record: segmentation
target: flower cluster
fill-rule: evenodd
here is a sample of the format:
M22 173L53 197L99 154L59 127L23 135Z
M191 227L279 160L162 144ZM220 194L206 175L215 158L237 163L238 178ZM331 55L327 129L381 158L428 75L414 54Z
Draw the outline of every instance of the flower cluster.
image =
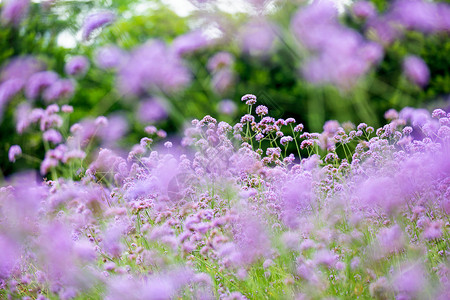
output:
M376 130L364 123L357 125L328 121L322 133L309 133L293 119L275 119L267 115L268 107L258 106L257 117L247 114L234 126L209 116L193 121L181 143L184 151L168 140L160 151L154 149L153 138L145 137L125 157L108 149L101 149L86 169L79 169L80 181L64 178L40 181L31 173L13 176L0 191L1 246L0 281L3 295L46 299L50 294L65 300L87 295L111 299L140 299L203 298L238 299L257 298L268 293L279 298L310 297L368 297L445 298L448 292L448 249L450 201L449 175L450 113L439 109L430 114L426 111L407 108L399 112L391 110L385 115L391 122ZM42 167L43 174L60 164L71 166L69 157L84 158L85 154L69 148L95 135L85 123L72 126L71 135L63 144L60 136L50 129L45 134L47 140L58 145L48 151ZM10 160L20 159L21 149L16 145L10 149ZM257 104L256 96L249 94L241 98L250 106ZM290 144L295 144L304 158L287 153ZM99 116L92 126L111 126L106 118ZM267 139L270 145L265 151L252 143ZM163 136L153 125L146 129L147 134ZM46 113L57 114L57 105Z

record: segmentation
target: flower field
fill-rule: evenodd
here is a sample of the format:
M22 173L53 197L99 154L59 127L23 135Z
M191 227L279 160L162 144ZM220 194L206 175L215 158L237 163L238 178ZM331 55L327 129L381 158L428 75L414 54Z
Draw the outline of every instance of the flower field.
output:
M390 299L450 299L450 111L449 107L450 61L436 52L450 50L450 4L417 0L355 1L339 9L330 1L244 1L247 10L233 13L220 9L220 1L190 1L196 11L186 18L173 13L163 1L151 1L150 7L124 0L90 2L9 0L0 2L0 69L0 140L2 145L0 189L0 299ZM71 36L75 44L67 46L61 37ZM214 22L221 33L204 29ZM282 60L291 51L294 55L289 65Z

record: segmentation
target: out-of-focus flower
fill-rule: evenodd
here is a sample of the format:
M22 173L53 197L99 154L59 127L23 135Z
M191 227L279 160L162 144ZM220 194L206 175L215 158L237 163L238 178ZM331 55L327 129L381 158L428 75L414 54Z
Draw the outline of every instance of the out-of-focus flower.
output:
M373 3L366 1L358 1L353 4L352 9L353 14L357 17L363 19L370 18L376 15L376 10L373 4Z
M162 99L156 98L151 98L143 101L141 103L138 110L138 117L141 122L145 122L150 123L158 122L168 117L168 112L166 108Z
M85 75L88 70L89 66L89 62L87 58L84 56L77 56L73 57L67 62L65 66L65 70L66 74L76 76L81 76Z
M425 62L421 58L416 56L410 55L405 58L403 62L403 70L405 75L409 80L417 85L422 87L427 85L430 76L430 72Z
M54 129L49 129L43 133L43 139L46 141L52 142L54 144L58 144L62 142L62 136L59 132Z
M110 24L115 21L116 17L115 14L109 11L104 11L100 12L96 12L89 15L88 15L84 21L82 29L82 38L87 41L90 37L91 33L95 30L103 27Z
M179 89L187 85L190 81L190 74L180 58L172 52L168 50L165 44L159 41L151 41L133 50L129 58L120 69L117 77L119 90L126 95L138 96L143 93L152 89L160 89L167 92Z
M221 94L223 93L231 87L234 81L234 74L231 70L227 69L224 69L220 70L216 73L214 75L211 82L214 89L217 93Z
M31 76L26 84L25 89L25 94L28 99L36 99L42 91L50 86L56 82L59 78L58 74L52 71L45 71L39 72Z
M367 41L357 32L341 25L338 21L337 8L329 1L316 1L297 12L293 19L291 26L294 34L305 47L314 53L302 67L302 73L308 81L319 84L324 83L332 83L342 88L347 89L353 86L361 76L362 76L374 65L379 62L383 54L382 48L378 45L372 42Z
M101 68L105 69L118 68L123 64L127 57L126 53L121 49L114 45L109 45L100 48L96 53L95 57L95 61L97 65Z
M237 105L230 99L225 99L221 101L220 101L218 105L218 111L223 114L228 115L233 115L236 113L237 109Z
M175 39L172 44L170 48L176 55L180 56L191 53L204 48L210 45L211 41L207 38L203 32L199 30L196 30L180 36Z
M209 59L208 62L207 66L210 71L214 73L223 68L227 68L231 66L232 65L234 61L234 57L228 52L219 52Z
M240 36L240 43L243 51L248 53L252 55L265 55L272 50L274 42L276 38L276 29L274 25L266 21L260 20L250 21L249 23L245 24L241 31Z
M5 0L2 7L1 14L1 19L2 23L11 25L15 26L19 26L22 21L26 16L29 10L30 0Z
M410 265L405 265L399 270L398 270L393 279L393 285L397 293L397 296L402 299L409 299L418 297L423 290L426 283L425 272L422 265L418 264L414 264Z
M9 150L8 154L8 158L10 162L15 162L17 157L20 157L18 156L22 155L22 150L20 146L18 145L12 145Z
M440 13L445 13L445 10L440 12L436 3L420 0L395 0L392 6L389 15L393 22L399 23L409 29L425 32L431 32L439 29L440 25L439 18ZM447 17L450 17L447 11Z
M11 79L4 82L0 83L0 112L2 112L2 108L18 93L19 93L23 86L24 82L20 79ZM0 114L0 118L1 116L3 114Z
M68 79L60 79L55 82L50 86L43 92L43 96L44 100L48 102L52 102L65 98L69 98L73 95L74 91L74 84L72 80Z

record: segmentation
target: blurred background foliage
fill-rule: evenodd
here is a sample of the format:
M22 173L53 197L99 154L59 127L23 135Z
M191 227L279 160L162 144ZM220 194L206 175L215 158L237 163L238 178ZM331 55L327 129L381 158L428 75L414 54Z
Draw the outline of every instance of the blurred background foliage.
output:
M191 71L193 80L187 88L173 93L153 93L145 96L157 96L166 100L169 108L169 117L155 125L166 130L170 135L181 134L186 122L194 118L201 118L207 114L229 122L237 121L247 107L239 105L241 96L248 93L257 95L259 103L268 106L271 116L284 118L293 117L304 124L307 131L321 131L325 120L351 121L357 124L363 121L374 126L382 124L384 112L390 108L400 109L405 106L424 107L441 106L446 103L450 90L450 40L447 33L427 35L417 32L408 32L404 38L393 43L385 49L384 59L350 90L341 90L331 85L315 86L302 79L299 68L305 58L290 30L292 16L303 1L283 1L265 18L277 26L276 38L270 52L256 55L243 50L240 43L241 28L249 19L256 20L264 18L259 14L233 13L199 10L186 17L179 16L159 0L138 1L126 0L98 0L94 1L55 1L50 8L45 8L39 3L32 2L28 16L18 28L0 24L0 66L4 66L11 58L26 55L33 55L46 63L48 69L63 75L65 62L73 55L86 55L92 64L85 77L78 79L74 96L68 101L75 109L67 123L65 135L69 125L88 117L107 116L119 113L127 117L129 131L119 145L129 147L145 135L144 126L136 117L141 99L126 97L117 90L115 73L98 68L95 63L95 56L99 47L112 44L129 51L149 40L157 39L169 44L178 37L195 29L207 29L213 36L219 27L225 32L215 43L184 56L185 63ZM29 131L22 135L16 133L14 122L14 110L24 99L23 95L15 97L4 112L0 133L0 166L4 176L24 167L37 167L45 151L40 140L40 133ZM208 60L219 51L226 51L233 54L235 62L230 68L234 78L229 87L217 92L213 85L214 78L207 68ZM424 59L430 69L431 77L428 85L422 89L407 81L402 74L402 59L408 54L414 54ZM115 23L95 33L95 37L87 41L81 41L79 32L84 18L89 12L106 9L116 12L117 18ZM8 162L7 151L12 144L21 144L25 153L32 153L36 159L21 160L15 166ZM347 13L342 13L341 22L364 34L364 23L360 22ZM236 114L224 114L218 108L222 99L231 99L239 106ZM386 10L390 1L372 0L380 13Z

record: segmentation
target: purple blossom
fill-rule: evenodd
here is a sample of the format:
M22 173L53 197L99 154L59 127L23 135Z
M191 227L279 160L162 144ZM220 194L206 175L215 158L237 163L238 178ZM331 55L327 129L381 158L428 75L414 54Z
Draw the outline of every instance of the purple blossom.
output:
M397 271L393 279L393 285L396 290L398 297L406 297L415 298L419 296L423 290L426 283L425 272L421 264L412 264L410 265L403 265L401 269Z
M273 47L274 42L276 38L276 30L273 24L263 20L256 20L245 24L241 31L240 36L240 43L243 51L248 53L252 55L264 55L270 52Z
M17 157L21 156L22 154L22 150L20 146L18 145L12 145L9 150L8 154L8 158L10 162L15 162Z
M100 12L96 12L89 15L85 18L82 28L82 38L87 41L90 37L92 32L97 29L101 28L110 24L114 22L116 18L115 14L111 12L107 11L104 11Z
M65 66L65 70L66 74L74 76L84 76L88 70L89 67L89 63L88 59L84 56L76 56L74 57L73 57L67 62Z
M155 98L150 98L141 102L138 113L138 116L141 122L147 122L151 123L158 122L167 118L168 116L168 112L163 99Z
M207 66L210 71L214 73L223 68L228 68L232 65L234 61L234 57L228 52L218 52L212 57L208 60L208 62Z
M73 94L75 89L73 81L69 79L60 79L56 81L43 92L43 99L47 102L53 102L62 99L66 98L70 98Z
M223 114L228 115L234 115L237 111L237 106L232 100L228 99L223 99L225 100L220 101L218 105L218 111Z
M161 89L166 92L178 90L186 86L190 81L190 74L180 58L168 50L164 43L157 41L153 41L145 44L133 50L129 58L119 70L117 79L119 90L126 95L137 96L153 89Z
M57 144L61 143L63 139L61 134L57 131L54 129L49 129L43 133L43 139L46 141L52 142L53 144Z
M263 105L258 105L260 106L257 106L255 111L258 116L264 116L268 114L268 109L267 107Z
M3 115L3 110L9 102L15 95L19 93L23 86L24 82L20 79L11 79L0 83L0 120Z
M256 101L257 97L255 95L251 94L247 94L241 97L241 101L245 101L246 105L252 105L256 104Z
M363 19L370 18L376 15L376 10L373 4L373 3L366 1L358 1L353 4L352 9L353 14L357 17Z
M29 10L30 0L5 0L2 7L1 14L1 20L3 24L9 24L15 26L19 26L22 21L26 16Z
M405 58L403 62L403 70L406 77L412 82L419 86L424 87L428 83L430 76L430 72L425 62L421 58L416 56L410 55Z
M381 47L374 43L365 41L363 37L357 32L341 25L338 21L337 16L337 11L332 2L328 1L316 1L300 10L296 13L291 23L292 31L299 40L305 47L314 52L312 57L302 66L302 73L308 81L319 84L324 83L332 83L337 85L342 88L346 89L354 85L358 78L365 74L373 64L377 63L381 58L383 53Z
M58 74L52 71L46 71L42 72L38 72L31 76L26 84L25 89L25 94L28 99L36 99L42 91L50 86L56 82L59 78Z
M403 25L408 29L416 30L424 32L431 32L443 29L442 17L444 18L450 16L448 10L448 6L446 11L443 6L439 6L431 2L420 0L396 0L391 7L390 15L391 19Z
M171 50L178 56L180 56L191 53L204 48L210 45L211 41L207 38L203 32L199 30L197 30L178 37L174 40L171 46Z
M127 58L127 54L121 49L116 46L112 45L108 45L100 48L96 53L95 58L95 62L100 68L105 69L120 68Z
M234 82L234 74L231 70L227 69L222 69L215 73L213 76L211 84L215 91L221 94L223 93L231 87Z

